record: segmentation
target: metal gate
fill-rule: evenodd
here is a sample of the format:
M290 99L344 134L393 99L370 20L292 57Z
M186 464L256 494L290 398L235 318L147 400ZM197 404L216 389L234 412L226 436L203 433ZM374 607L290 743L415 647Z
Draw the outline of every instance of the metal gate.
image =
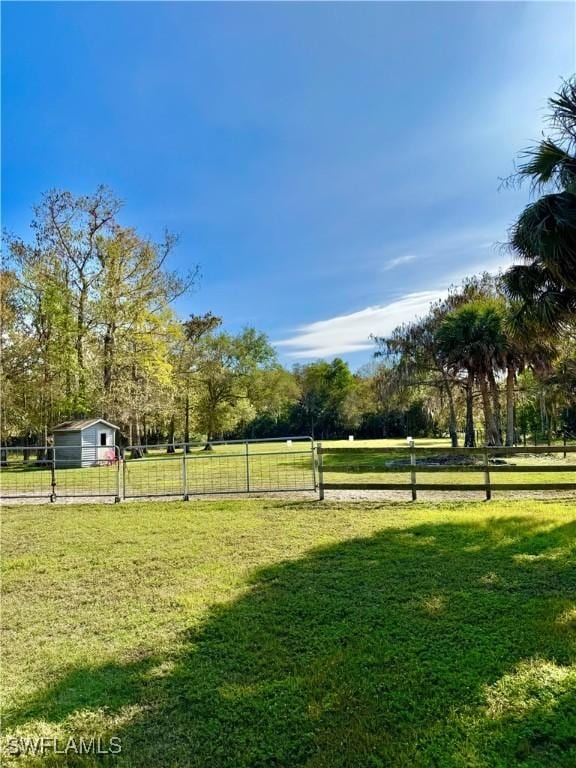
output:
M115 446L109 446L105 458L101 457L97 446L85 445L76 448L44 446L26 446L3 448L0 472L0 496L5 499L18 498L42 498L54 501L59 498L88 497L107 497L119 501L123 498L174 496L186 499L193 495L259 493L301 491L316 491L317 485L314 443L311 437L288 437L263 440L216 441L209 444L178 444L147 446L129 446L121 451Z
M262 440L228 441L214 441L210 443L182 444L168 444L153 446L128 446L124 451L122 466L122 486L124 498L164 496L177 496L187 499L192 495L231 494L303 491L315 491L317 487L314 445L312 437L287 437Z
M44 498L54 502L57 498L90 497L110 497L120 501L120 452L117 446L108 446L106 455L102 456L98 446L85 444L71 447L35 446L12 446L1 449L0 474L0 496L4 499L33 498Z

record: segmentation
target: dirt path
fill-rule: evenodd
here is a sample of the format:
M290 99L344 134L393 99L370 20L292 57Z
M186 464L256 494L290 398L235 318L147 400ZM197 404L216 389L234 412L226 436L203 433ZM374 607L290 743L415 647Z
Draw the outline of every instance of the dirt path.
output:
M377 502L381 501L404 502L411 500L410 491L372 491L359 489L357 490L334 490L325 492L325 501L330 502ZM235 494L227 494L190 496L190 503L197 501L244 499L274 499L308 501L319 500L316 492L287 492L286 493ZM510 500L527 499L565 501L576 506L576 491L494 491L491 496L495 500ZM463 491L458 493L453 491L418 491L418 502L433 502L484 501L484 489L477 491ZM114 504L113 497L94 497L80 497L58 498L53 505L88 504ZM31 497L29 498L0 499L0 506L10 506L51 504L47 497ZM121 504L148 501L181 501L180 497L172 496L149 497L133 498L122 500Z

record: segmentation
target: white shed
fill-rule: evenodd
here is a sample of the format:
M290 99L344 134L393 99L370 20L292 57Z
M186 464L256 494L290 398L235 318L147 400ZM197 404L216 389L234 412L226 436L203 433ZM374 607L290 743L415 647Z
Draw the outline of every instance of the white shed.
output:
M69 421L56 425L52 430L54 441L54 451L55 465L62 468L69 467L85 467L94 466L104 461L110 461L115 459L115 438L118 427L103 419L90 419Z

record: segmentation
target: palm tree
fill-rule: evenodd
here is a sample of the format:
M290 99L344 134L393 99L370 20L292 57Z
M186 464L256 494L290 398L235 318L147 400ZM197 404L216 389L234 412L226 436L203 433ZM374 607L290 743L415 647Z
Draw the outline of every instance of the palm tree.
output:
M549 100L550 112L548 121L552 135L545 138L536 146L525 151L514 178L519 183L529 179L533 193L545 193L525 208L510 231L509 249L522 263L514 265L504 276L504 283L509 296L522 302L522 312L554 331L573 320L576 309L576 78L565 82L557 94Z
M515 438L515 387L518 375L528 368L538 374L542 374L550 370L556 354L556 345L555 338L548 328L539 323L536 318L526 313L522 304L517 301L508 304L505 309L504 325L507 341L504 357L504 365L506 373L506 446L514 446Z
M491 382L495 382L495 374L506 349L506 340L499 303L493 300L477 300L464 305L448 314L437 331L437 342L448 366L456 373L465 372L464 386L466 397L466 414L465 447L475 446L473 403L474 383L478 383L484 411L487 444L501 445L501 439L494 412L494 401L491 397Z

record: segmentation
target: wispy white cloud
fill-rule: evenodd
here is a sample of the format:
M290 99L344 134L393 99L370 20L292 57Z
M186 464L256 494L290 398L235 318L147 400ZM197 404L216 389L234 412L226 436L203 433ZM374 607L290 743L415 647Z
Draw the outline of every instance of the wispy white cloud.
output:
M470 263L429 281L430 289L408 293L386 304L367 307L356 312L337 316L302 326L292 337L274 342L277 347L284 348L286 356L297 359L315 359L368 350L374 347L371 336L383 336L388 334L399 325L423 315L428 311L431 303L446 296L450 286L458 284L466 277L488 272L495 273L508 267L512 261L510 255L497 249L488 250L490 243L482 241L479 251L486 251L484 260Z
M299 329L296 335L291 338L275 342L275 346L288 348L287 355L294 358L314 358L325 357L370 349L373 345L370 335L387 335L398 325L426 312L431 303L443 295L443 291L424 291L406 295L386 305L369 307L354 313L338 316L306 325Z
M409 263L413 261L417 258L415 254L408 254L406 255L397 257L389 260L385 263L383 267L383 271L388 271L393 269L401 265Z
M484 260L490 252L495 250L495 244L498 240L506 237L507 223L501 219L481 223L476 226L458 226L452 221L445 230L428 231L420 234L416 237L390 243L382 249L373 251L372 258L385 258L384 267L417 260L433 265ZM405 252L409 255L396 258L392 255L400 250Z

